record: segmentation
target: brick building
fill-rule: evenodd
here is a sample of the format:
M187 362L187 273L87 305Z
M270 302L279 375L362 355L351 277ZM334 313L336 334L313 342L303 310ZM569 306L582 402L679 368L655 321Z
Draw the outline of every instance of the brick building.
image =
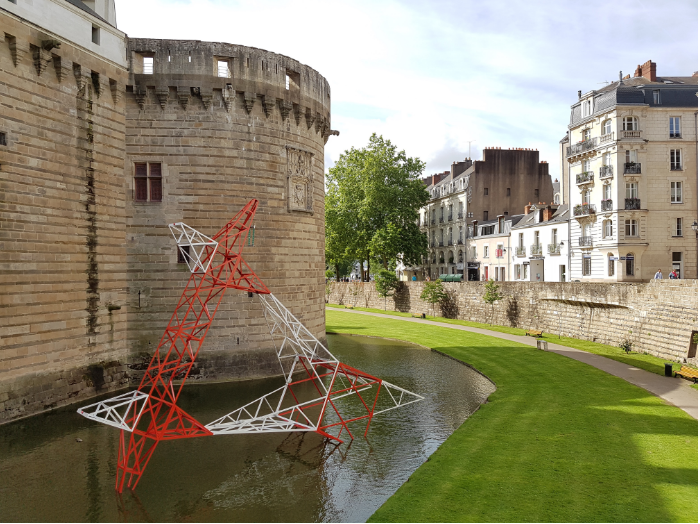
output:
M0 4L0 153L2 276L0 291L0 423L124 386L138 374L139 363L157 344L189 275L184 264L180 263L167 223L182 221L211 236L251 198L259 198L255 244L244 256L268 286L319 338L324 337L323 292L323 152L330 130L330 86L318 72L288 57L254 48L219 43L131 39L117 29L114 1L100 0L87 4L77 0L21 0ZM280 372L256 301L230 292L221 307L199 360L199 378L264 376Z

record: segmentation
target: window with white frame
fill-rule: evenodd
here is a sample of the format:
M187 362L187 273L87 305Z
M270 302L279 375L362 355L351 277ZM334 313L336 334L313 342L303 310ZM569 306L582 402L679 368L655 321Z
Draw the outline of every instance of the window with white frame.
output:
M523 264L522 269L522 276L523 280L527 280L528 278L528 271L529 265Z
M582 275L585 276L590 276L591 274L591 256L586 254L582 255Z
M660 91L658 90L653 90L652 95L653 93L653 104L660 104Z
M669 117L669 134L670 138L681 138L680 117Z
M603 127L602 132L607 135L608 134L612 133L612 120L608 119L603 123Z
M540 244L540 235L539 231L535 231L534 234L534 244L535 246L539 246Z
M592 100L589 99L581 103L581 113L583 118L590 116L592 113Z
M556 228L554 228L553 230L552 228L551 239L551 243L556 246L558 242L558 233Z
M603 187L603 199L606 200L610 200L611 198L612 193L611 188L611 184L605 184Z
M591 201L591 191L587 189L582 194L582 204L589 204Z
M638 198L638 184L635 182L627 182L625 185L625 198L629 199Z
M583 167L582 171L584 172L588 172L591 171L591 160L589 159L583 161Z
M519 233L519 246L521 249L524 248L524 233Z
M628 163L637 163L637 151L635 150L626 150L625 153L625 162Z
M582 140L585 141L590 139L591 137L591 130L589 129L584 129L582 132Z
M671 149L670 154L670 170L682 170L681 153L681 149Z
M682 203L682 182L678 181L676 182L671 182L671 203Z
M675 223L675 231L673 235L673 236L678 237L682 237L683 235L682 222L682 218L676 218Z
M517 280L521 278L521 265L517 264L514 267L514 279Z
M607 152L602 155L603 166L608 166L612 165L611 162L611 153L609 152Z
M488 258L489 254L489 246L485 244L483 252L483 256L484 258Z
M625 237L638 237L638 221L635 219L625 219Z
M613 225L612 220L603 220L603 225L604 237L609 238L613 236Z
M628 116L623 118L623 130L630 131L637 131L638 129L638 121L636 117L630 116Z
M627 253L626 258L626 275L629 276L634 276L634 254L632 253Z

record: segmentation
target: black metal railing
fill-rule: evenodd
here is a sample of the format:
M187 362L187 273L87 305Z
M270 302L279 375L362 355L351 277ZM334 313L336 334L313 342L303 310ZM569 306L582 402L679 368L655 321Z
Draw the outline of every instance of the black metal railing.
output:
M624 174L641 174L641 163L625 163L624 166Z
M567 147L567 157L582 153L587 151L596 147L598 143L598 138L596 137L580 142L569 147Z
M608 165L600 167L599 174L599 178L602 179L606 179L612 177L614 174L613 166L611 165Z
M625 210L637 210L641 209L640 203L640 199L638 198L625 198Z
M592 237L590 236L583 236L579 237L579 246L592 246Z
M679 133L670 132L669 138L675 139L676 138L681 138L681 134Z
M453 245L453 240L449 239L447 245L449 246Z
M464 240L460 239L456 242L460 245L463 245L463 241Z
M439 220L440 223L443 223L444 221L444 217L440 217Z
M595 205L591 204L580 204L575 206L574 207L574 216L584 216L596 213Z
M457 219L462 219L464 216L462 212L459 212L457 216L459 218Z
M591 182L594 180L594 173L591 171L587 171L576 175L576 183L578 184L582 184L586 183Z
M601 211L612 211L613 209L613 203L612 199L608 199L606 200L602 200L601 203Z
M443 247L444 246L444 242L443 241L439 241L439 247Z
M431 224L434 225L436 224L436 219L434 218L431 219Z
M448 221L452 221L453 220L453 216L454 215L450 214L448 216Z

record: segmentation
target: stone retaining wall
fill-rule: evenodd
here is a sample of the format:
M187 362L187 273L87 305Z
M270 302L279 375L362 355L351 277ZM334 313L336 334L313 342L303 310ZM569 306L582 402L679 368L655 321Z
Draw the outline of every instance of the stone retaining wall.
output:
M686 360L697 365L697 354L689 359L692 333L698 330L698 291L697 280L660 280L647 283L626 284L620 283L549 283L503 282L498 284L504 299L497 302L492 310L483 300L485 282L445 283L451 299L445 304L435 306L436 314L464 320L539 330L616 346L627 337L634 343L633 350L680 362ZM332 283L327 300L331 303L384 309L385 300L377 294L374 283ZM405 282L399 292L385 301L387 310L433 315L432 305L420 299L424 282Z

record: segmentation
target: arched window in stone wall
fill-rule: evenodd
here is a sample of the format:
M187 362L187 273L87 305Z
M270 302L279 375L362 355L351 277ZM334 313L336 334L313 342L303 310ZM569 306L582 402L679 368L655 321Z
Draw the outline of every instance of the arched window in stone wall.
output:
M443 264L445 260L444 256L444 252L442 250L439 254L439 263Z
M458 252L458 263L462 263L463 261L463 251L460 249Z
M608 269L608 276L611 277L615 275L615 264L614 255L611 253L607 253Z
M603 135L607 135L611 133L612 133L612 121L611 119L607 119L602 123L601 134Z

